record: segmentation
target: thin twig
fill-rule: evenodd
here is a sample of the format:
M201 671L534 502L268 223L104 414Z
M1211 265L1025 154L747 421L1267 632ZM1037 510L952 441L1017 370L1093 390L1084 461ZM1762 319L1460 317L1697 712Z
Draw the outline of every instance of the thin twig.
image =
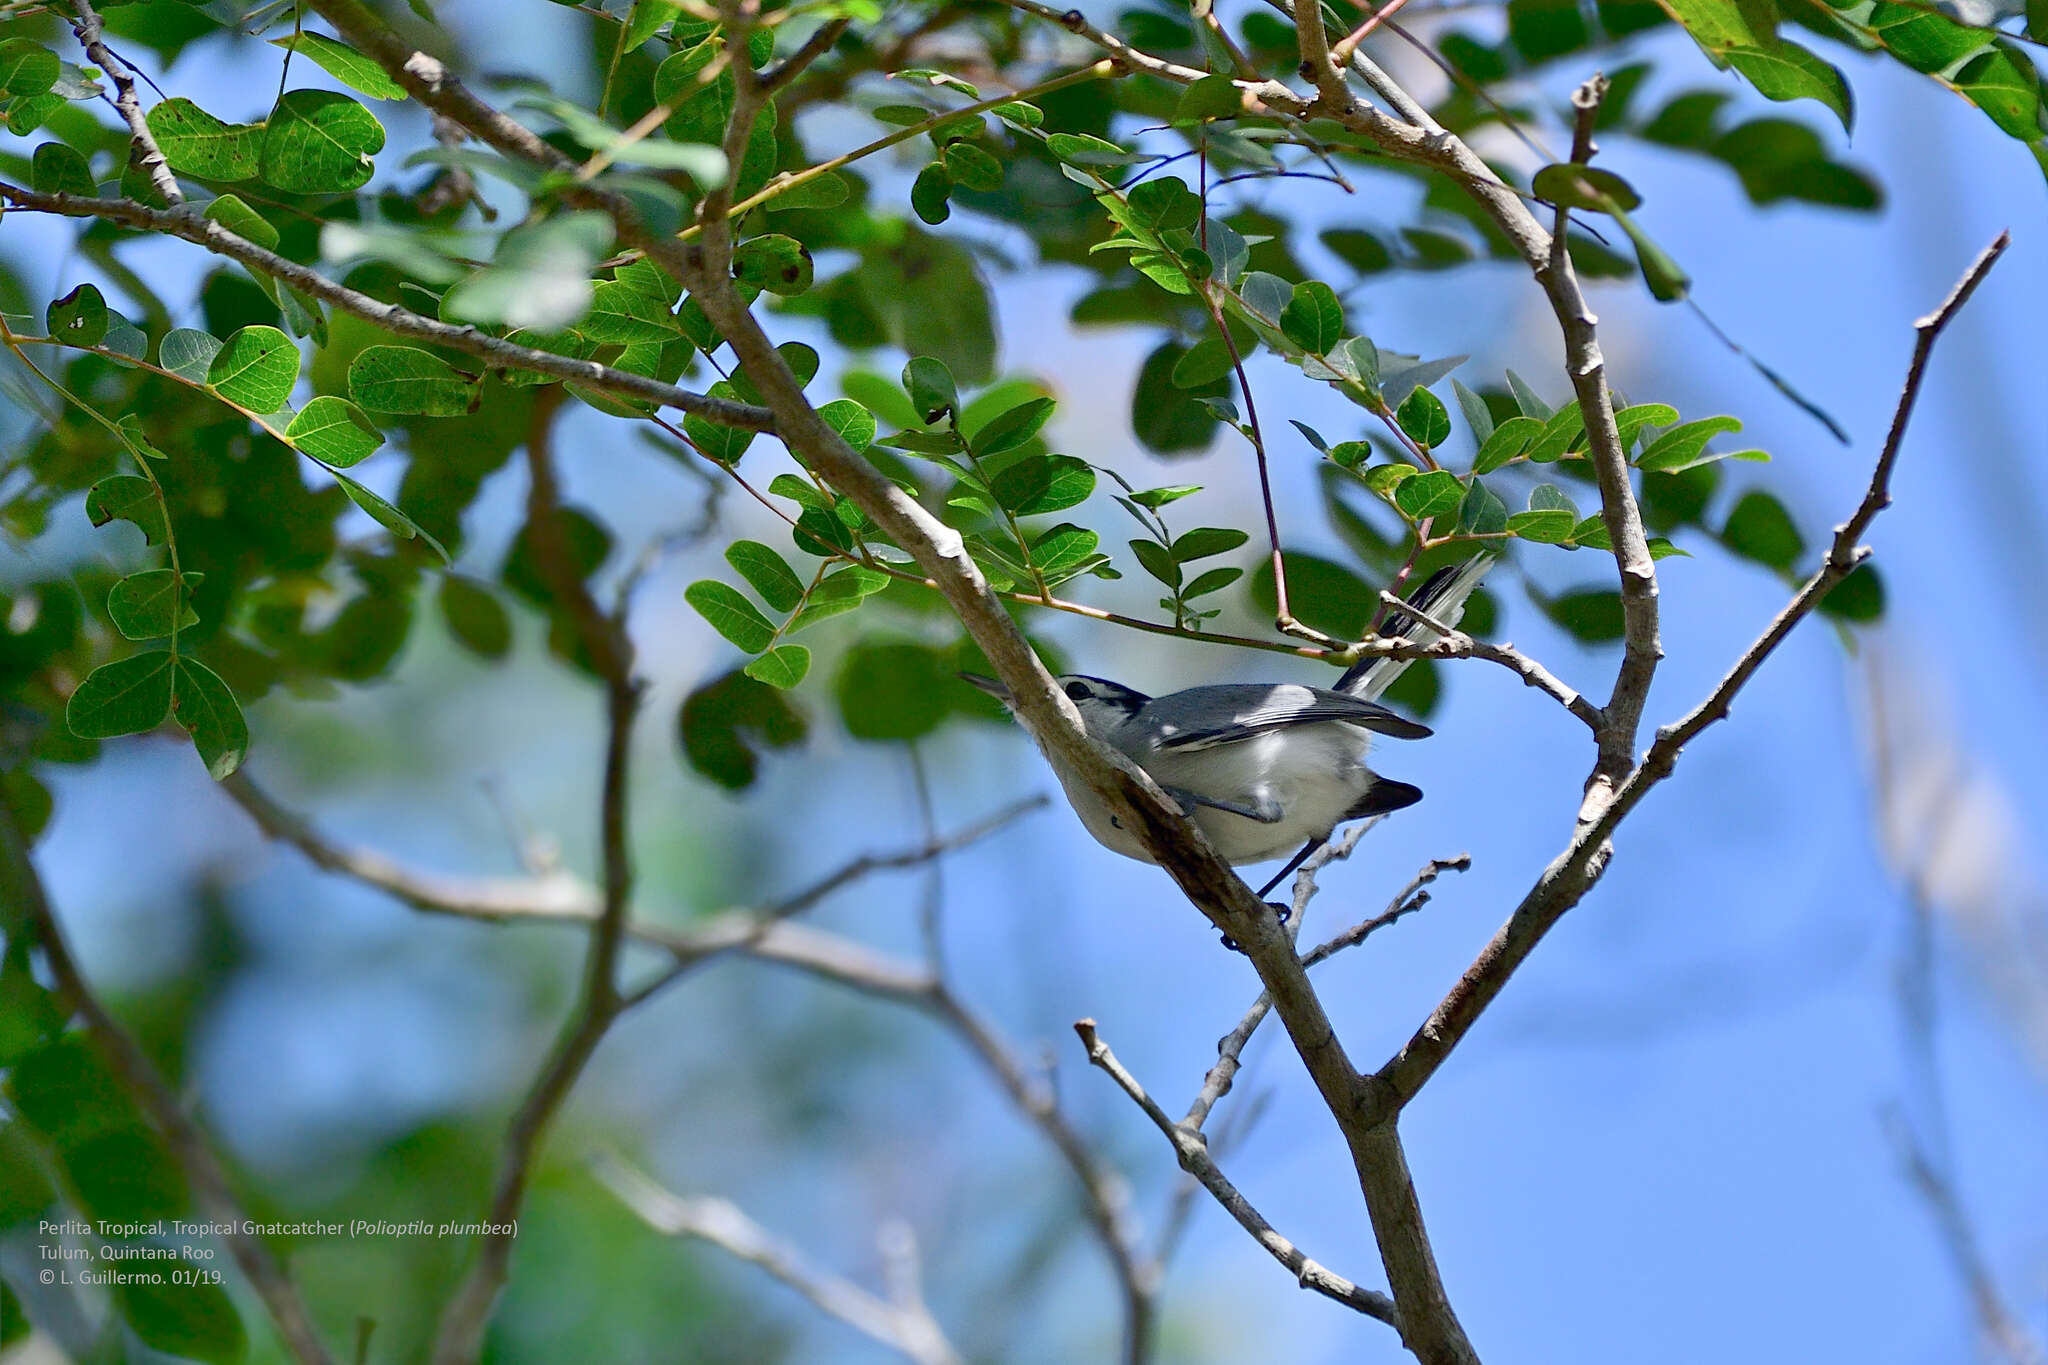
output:
M552 437L559 394L547 389L538 395L526 445L531 479L526 532L539 573L573 621L587 656L606 687L606 746L599 809L602 874L600 902L587 947L579 999L550 1054L508 1125L487 1221L493 1229L480 1239L476 1260L443 1312L432 1357L437 1365L468 1365L479 1357L490 1310L507 1277L518 1217L542 1138L622 1007L617 964L627 933L633 878L629 844L629 774L632 732L644 687L634 675L634 649L619 620L603 611L583 579L567 542L552 462Z
M222 1239L271 1317L283 1346L300 1365L330 1365L329 1355L295 1286L250 1224L224 1170L200 1127L188 1116L177 1094L157 1071L150 1059L97 999L72 956L11 807L0 800L0 887L10 905L26 916L34 942L41 948L59 999L68 1014L81 1018L86 1032L121 1083L160 1132L201 1205L222 1229Z
M1173 1122L1098 1036L1095 1020L1083 1018L1074 1025L1091 1064L1104 1071L1133 1100L1173 1146L1180 1165L1201 1184L1256 1242L1294 1275L1300 1285L1377 1320L1399 1327L1396 1305L1387 1296L1359 1286L1313 1260L1273 1228L1218 1167L1210 1155L1206 1138L1198 1129Z
M1230 1092L1241 1064L1243 1051L1272 1008L1270 994L1261 993L1233 1030L1218 1041L1218 1058L1204 1077L1203 1084L1181 1123L1194 1130L1202 1129L1216 1103ZM1429 898L1425 888L1447 871L1466 871L1470 865L1469 855L1462 854L1452 859L1433 859L1389 903L1386 911L1349 929L1301 957L1304 968L1316 965L1338 952L1363 942L1367 936L1428 904ZM1360 826L1347 841L1331 845L1305 864L1297 880L1292 928L1298 925L1315 890L1314 874L1324 863L1348 856L1364 826Z
M1831 590L1870 555L1859 542L1879 512L1890 504L1890 480L1936 339L1968 299L2009 244L2009 234L2003 233L1973 262L1941 306L1915 323L1917 341L1887 437L1859 508L1838 528L1825 560L1698 706L1677 722L1661 729L1646 756L1617 788L1613 800L1592 824L1579 826L1570 844L1547 868L1504 925L1400 1051L1372 1079L1372 1110L1390 1113L1409 1101L1439 1068L1551 927L1584 896L1607 865L1614 829L1651 789L1670 775L1685 744L1728 714L1733 700L1770 655Z
M739 1259L754 1265L804 1296L822 1311L919 1365L958 1365L961 1359L922 1300L913 1293L914 1280L898 1275L889 1298L880 1297L847 1279L810 1265L799 1250L769 1233L725 1198L681 1198L611 1156L599 1156L590 1163L596 1177L649 1226L668 1235L692 1237L718 1247Z
M183 194L141 110L135 84L135 71L108 48L103 37L103 20L89 0L71 0L77 16L72 29L89 57L106 72L116 91L113 103L131 132L131 158L170 208L175 209L184 203Z

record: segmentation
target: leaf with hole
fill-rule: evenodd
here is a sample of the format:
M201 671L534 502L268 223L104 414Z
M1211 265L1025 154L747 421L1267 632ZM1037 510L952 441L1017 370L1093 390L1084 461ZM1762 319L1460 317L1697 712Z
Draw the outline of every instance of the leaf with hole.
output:
M782 234L766 234L741 243L733 252L732 271L735 280L779 296L800 295L812 286L814 269L810 251L795 238Z
M88 491L84 507L93 526L103 526L112 520L125 520L137 525L150 545L162 544L166 538L167 528L162 505L152 484L146 479L132 475L114 475L95 483Z
M47 334L54 340L81 347L95 346L102 341L110 324L110 314L97 287L89 283L77 285L68 293L50 303L46 311Z

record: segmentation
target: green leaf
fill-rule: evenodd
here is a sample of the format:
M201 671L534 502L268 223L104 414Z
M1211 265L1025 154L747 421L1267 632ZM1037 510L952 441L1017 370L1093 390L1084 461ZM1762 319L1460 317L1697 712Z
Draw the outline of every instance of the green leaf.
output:
M766 545L750 540L739 540L725 550L725 559L755 590L771 609L782 612L793 611L803 599L805 585L778 553Z
M117 581L109 591L107 602L108 612L116 627L125 637L134 640L147 640L171 635L174 629L196 624L198 620L185 595L204 576L197 573L187 574L182 587L176 571L166 568L130 574Z
M758 774L758 757L754 748L784 748L800 742L807 732L807 723L782 692L735 671L689 693L678 712L678 738L690 767L730 790L750 786Z
M1402 481L1394 490L1394 500L1398 508L1413 521L1445 515L1456 510L1464 500L1466 489L1457 476L1447 471L1438 470L1420 474Z
M919 219L929 225L935 226L946 222L951 213L950 197L953 186L952 177L941 162L933 162L924 167L914 181L910 196L910 202Z
M1318 235L1321 242L1343 261L1362 274L1374 274L1388 269L1392 263L1392 255L1385 242L1373 234L1360 229L1328 229Z
M1183 600L1190 601L1208 595L1230 585L1243 575L1243 569L1235 566L1226 566L1208 570L1198 576L1182 590Z
M2040 101L2038 73L2032 62L2001 45L1970 60L1953 77L1954 84L2002 130L2010 136L2023 141L2038 141L2044 134L2039 121Z
M1281 311L1280 326L1287 338L1311 354L1325 355L1335 348L1344 338L1344 311L1335 291L1328 285L1319 281L1307 281L1294 286L1289 301Z
M1568 402L1550 417L1531 442L1525 453L1529 461L1537 463L1552 463L1563 457L1570 446L1584 431L1584 421L1578 401L1574 399Z
M1666 427L1678 422L1679 412L1674 408L1658 402L1628 406L1616 413L1616 425L1622 449L1626 452L1644 427Z
M1397 420L1403 431L1418 444L1426 448L1434 448L1450 437L1451 425L1447 409L1428 389L1418 387L1402 403L1397 413Z
M301 89L286 92L276 104L265 126L261 149L260 175L271 185L290 192L312 194L344 193L361 187L370 179L373 169L372 156L383 148L386 138L383 127L369 110L353 99L335 92Z
M381 431L360 408L348 400L332 395L319 395L292 418L284 434L302 452L333 467L346 468L359 463L380 448L384 441Z
M1351 569L1320 557L1289 551L1283 556L1291 611L1296 618L1312 628L1342 639L1359 639L1377 608L1376 594ZM1263 557L1249 577L1248 594L1256 610L1270 620L1277 610L1271 559Z
M235 194L222 194L206 206L204 216L229 231L267 250L275 249L280 239L278 229Z
M47 194L65 194L83 197L94 197L98 192L86 158L76 150L60 142L47 142L35 147L31 163L31 184L37 191Z
M594 341L609 344L667 340L679 335L679 325L663 300L651 296L629 282L605 281L594 285L590 311L573 325L576 331Z
M1982 30L1962 25L1942 14L1918 6L1877 0L1865 21L1888 51L1895 57L1916 70L1929 73L1943 71L1984 46L1987 38Z
M1474 472L1480 474L1490 473L1521 455L1543 430L1544 421L1532 416L1520 415L1501 421L1480 447L1475 457Z
M1042 573L1049 577L1077 567L1095 552L1100 537L1094 531L1069 523L1060 523L1039 534L1032 542L1034 562Z
M1210 75L1194 82L1184 89L1177 104L1173 120L1177 124L1193 123L1211 119L1236 117L1244 114L1244 97L1231 78L1221 75Z
M1490 410L1481 396L1454 378L1451 382L1459 407L1472 431L1476 443L1482 447L1495 430L1495 423Z
M1608 213L1633 210L1641 205L1640 195L1621 177L1605 170L1572 163L1554 163L1539 169L1531 179L1531 194L1558 206Z
M1167 547L1149 539L1135 539L1128 542L1134 554L1147 573L1170 588L1178 590L1183 580L1182 571Z
M177 661L177 678L173 705L177 720L187 730L211 777L220 781L236 771L245 756L250 741L246 722L238 702L225 682L211 668L183 655Z
M511 643L511 624L509 615L497 596L482 584L463 575L450 573L442 575L438 598L441 612L452 636L467 649L483 658L498 659L508 653Z
M240 328L229 337L208 366L206 383L222 397L258 414L275 413L284 406L298 378L302 358L296 344L284 332L269 326L253 325Z
M1548 544L1560 543L1570 538L1578 519L1573 513L1555 509L1536 509L1512 514L1507 518L1506 528L1509 533L1526 540Z
M312 32L301 32L294 35L272 39L272 44L307 57L339 81L362 94L381 100L401 100L407 98L405 90L374 60L341 42Z
M173 171L215 181L241 181L257 176L266 131L262 125L226 124L187 99L173 98L161 101L149 110L146 121Z
M949 712L950 685L954 682L949 660L937 650L909 642L864 642L847 651L834 682L834 692L844 727L854 738L883 741L916 739L939 728Z
M1532 388L1513 371L1508 369L1506 376L1510 390L1522 414L1546 422L1554 410L1536 394Z
M61 74L61 63L55 54L38 43L24 38L13 38L0 43L0 93L17 98L37 96L49 91Z
M1170 549L1173 559L1182 564L1235 550L1249 541L1249 534L1241 529L1205 527L1188 531L1174 540Z
M115 475L99 481L88 490L85 507L89 519L96 528L116 519L129 521L140 527L149 545L162 544L166 538L167 528L162 505L154 488L148 480L134 475Z
M736 589L718 579L703 579L686 587L685 598L721 635L747 653L757 654L766 649L776 636L775 628L759 610Z
M868 597L886 588L891 580L884 573L857 565L850 565L827 576L810 593L803 606L786 626L785 633L792 634L856 608Z
M368 488L346 475L333 471L332 475L348 497L361 509L389 531L403 539L423 538L445 565L450 561L447 551L436 538L427 533L402 511Z
M845 177L836 172L828 172L796 184L780 192L763 206L770 212L810 209L833 208L845 203L851 192L850 185Z
M1886 596L1883 581L1872 564L1866 563L1857 567L1824 596L1818 605L1821 612L1837 619L1860 623L1870 623L1881 618L1885 608Z
M1179 357L1171 372L1171 381L1174 387L1181 389L1198 389L1215 383L1231 372L1234 363L1222 335L1212 334L1205 337Z
M1846 132L1853 125L1853 97L1842 71L1796 43L1780 39L1773 48L1734 47L1723 53L1732 65L1766 98L1781 102L1804 98L1819 101L1835 113Z
M743 671L747 676L781 689L790 689L799 685L808 672L811 660L811 653L805 646L794 644L783 644L747 662Z
M158 365L192 384L204 384L212 362L222 347L220 340L201 330L182 328L167 332L159 346Z
M1203 490L1201 485L1173 485L1135 492L1129 498L1140 506L1153 510Z
M941 360L927 356L916 356L907 363L902 373L902 382L917 412L926 423L932 423L958 411L957 387L948 367Z
M1537 599L1546 615L1582 643L1603 643L1621 639L1626 627L1619 592L1604 590L1589 590L1567 593L1555 599Z
M781 234L766 234L741 243L733 252L732 269L733 277L742 283L777 295L790 296L805 293L813 283L813 263L809 250L793 237Z
M1717 434L1742 430L1742 422L1731 416L1717 416L1686 423L1668 430L1647 446L1637 461L1637 467L1647 472L1671 472L1690 464L1699 456L1707 441Z
M963 382L983 383L994 373L997 344L994 317L988 288L972 255L956 243L911 228L897 244L869 252L853 273L854 289L887 340L909 353L941 359Z
M707 457L728 466L737 463L754 441L756 433L715 422L691 413L683 420L685 433ZM709 396L722 399L735 399L741 396L733 384L721 381L711 386Z
M1000 506L1015 515L1026 516L1062 510L1079 504L1092 494L1096 483L1095 469L1084 461L1066 455L1033 455L1017 461L1001 470L990 480L989 491Z
M1402 482L1418 475L1421 471L1412 465L1397 462L1374 467L1366 471L1363 477L1368 487L1374 492L1391 499L1393 489Z
M985 458L1001 454L1017 448L1032 439L1049 419L1056 405L1051 397L1040 397L1015 406L991 419L974 434L971 441L978 455Z
M69 344L84 347L95 346L103 339L108 329L110 316L100 292L94 285L88 283L77 286L65 295L51 303L46 311L46 322L49 337Z
M218 1365L240 1365L248 1351L245 1330L233 1303L221 1287L205 1283L171 1283L168 1274L157 1278L138 1276L116 1287L115 1294L122 1316L143 1344L171 1356Z
M1616 221L1630 238L1637 253L1639 267L1652 296L1660 302L1670 302L1684 299L1690 291L1691 280L1688 273L1626 214L1615 214Z
M1482 535L1497 535L1507 531L1508 515L1505 503L1478 478L1473 478L1460 507L1457 528L1460 533Z
M1721 52L1736 46L1767 48L1775 44L1776 12L1771 0L1658 0L1658 4L1710 51Z
M839 399L828 403L819 409L819 415L857 453L865 452L872 444L878 430L876 418L865 406L851 399Z
M1013 127L1023 130L1034 130L1043 126L1044 113L1034 105L1019 101L1010 101L995 106L988 111Z
M1803 539L1782 503L1771 494L1757 490L1745 494L1731 511L1721 533L1724 544L1737 554L1774 568L1789 571L1804 549Z
M1062 132L1049 135L1046 139L1047 150L1057 159L1079 166L1099 166L1128 164L1136 158L1113 143L1091 135Z
M169 652L148 652L100 665L73 692L66 706L66 721L73 733L84 738L104 738L151 730L168 718L172 698L173 660Z
M953 142L946 147L943 156L946 169L955 182L972 190L994 192L1002 188L1004 181L1004 170L1002 165L992 154L967 142Z
M350 364L347 381L351 400L370 412L431 416L462 416L475 410L480 400L479 376L459 371L427 351L408 346L378 345L363 348Z

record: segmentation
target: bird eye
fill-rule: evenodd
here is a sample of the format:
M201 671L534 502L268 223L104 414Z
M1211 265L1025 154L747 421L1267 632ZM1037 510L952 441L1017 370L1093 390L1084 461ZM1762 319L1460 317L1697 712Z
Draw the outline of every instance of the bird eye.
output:
M1092 695L1086 683L1073 682L1066 685L1065 692L1070 699L1077 701L1087 699Z

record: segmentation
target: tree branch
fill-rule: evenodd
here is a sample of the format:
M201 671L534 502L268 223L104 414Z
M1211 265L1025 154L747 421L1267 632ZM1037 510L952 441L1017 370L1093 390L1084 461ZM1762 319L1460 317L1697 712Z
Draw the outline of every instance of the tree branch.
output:
M1605 867L1613 831L1649 790L1672 773L1683 746L1727 713L1734 697L1789 634L1870 552L1857 542L1890 500L1890 479L1935 341L2009 244L2009 234L2003 233L1975 260L1941 306L1916 322L1916 343L1891 426L1866 493L1854 514L1837 529L1830 551L1820 566L1698 706L1677 722L1662 729L1644 759L1618 786L1613 800L1592 824L1579 826L1570 844L1547 868L1510 917L1416 1033L1372 1079L1373 1110L1386 1113L1406 1104L1445 1060L1548 930L1585 895Z
M186 1114L180 1100L142 1050L96 998L72 956L30 856L29 845L8 802L0 801L0 885L9 904L26 917L30 935L42 951L61 1004L78 1018L117 1077L163 1137L201 1205L222 1230L221 1237L268 1312L285 1349L301 1365L330 1365L329 1355L295 1286L261 1239L247 1228L248 1213L235 1197L229 1179L198 1125Z
M185 198L142 112L132 69L109 49L103 39L103 21L90 0L72 0L76 16L72 30L90 58L107 74L117 90L113 103L131 132L131 161L141 169L153 187L173 210L182 204Z
M918 1365L960 1365L960 1358L907 1276L895 1276L902 1291L885 1300L848 1280L809 1265L799 1250L769 1234L729 1200L679 1197L615 1159L601 1156L591 1164L596 1177L648 1225L665 1234L700 1239L758 1267L804 1296L821 1310ZM883 1243L891 1261L902 1261L908 1230L899 1228L895 1239L885 1229Z
M616 974L626 934L633 880L629 843L629 775L632 732L643 688L634 675L634 649L621 621L607 615L593 597L571 555L563 525L552 459L552 430L560 395L545 391L537 396L527 447L531 477L527 529L539 572L573 620L593 667L605 683L606 741L599 814L603 869L600 904L589 938L579 999L548 1058L510 1122L487 1220L495 1230L481 1237L476 1261L443 1312L432 1357L437 1365L468 1365L480 1356L485 1324L507 1276L516 1223L544 1134L623 1005Z
M519 345L467 326L441 322L339 285L314 270L256 245L210 219L189 213L157 210L131 200L45 194L0 182L0 197L24 209L70 217L95 218L186 240L245 265L398 336L445 346L501 367L529 370L586 384L610 394L676 408L720 424L754 431L773 432L773 420L764 409L726 399L716 399L612 367Z
M1133 1100L1173 1146L1179 1162L1260 1245L1297 1277L1299 1285L1399 1329L1400 1319L1394 1302L1385 1295L1359 1286L1314 1261L1273 1228L1227 1178L1209 1155L1207 1138L1198 1127L1173 1122L1099 1037L1094 1019L1082 1019L1074 1026L1091 1063L1106 1073Z

